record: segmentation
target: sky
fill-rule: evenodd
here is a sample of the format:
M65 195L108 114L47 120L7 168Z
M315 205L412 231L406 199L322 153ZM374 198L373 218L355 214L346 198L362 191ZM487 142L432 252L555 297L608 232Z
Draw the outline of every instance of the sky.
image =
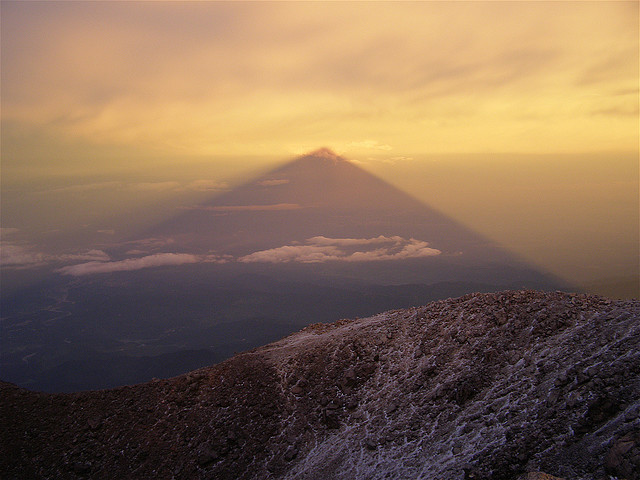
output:
M156 204L155 216L170 194L190 192L195 197L226 188L307 151L325 146L538 264L573 278L596 278L637 272L638 208L639 3L635 2L1 2L3 229L35 230L117 216L114 212L128 206L131 220L142 209ZM82 192L99 193L81 206L76 200ZM117 228L102 220L103 232Z

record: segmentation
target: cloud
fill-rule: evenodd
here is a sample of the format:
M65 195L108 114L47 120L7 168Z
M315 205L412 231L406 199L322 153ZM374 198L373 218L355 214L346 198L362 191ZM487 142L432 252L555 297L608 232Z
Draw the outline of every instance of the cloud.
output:
M188 190L203 191L212 191L227 190L229 187L227 183L223 182L217 182L213 180L205 179L198 179L200 180L195 180L189 183L184 188Z
M269 180L264 180L260 182L258 182L259 185L264 186L275 186L280 185L287 184L291 181L288 179L267 179Z
M27 268L38 267L49 264L83 261L95 261L102 262L110 260L110 256L102 250L93 249L83 252L64 254L50 254L39 251L31 245L20 245L10 242L2 242L0 250L0 263L3 267L16 268Z
M286 143L314 146L324 139L344 145L356 138L361 148L403 147L407 152L457 152L537 150L584 148L585 137L592 148L637 146L637 126L629 115L621 125L610 125L609 118L595 115L587 123L580 112L609 108L610 97L596 103L581 94L637 86L638 2L258 2L5 2L3 17L3 116L22 133L39 126L44 134L63 134L68 138L100 145L133 145L161 151L216 154L282 152ZM523 111L539 120L532 136L531 120L521 121Z
M38 195L46 195L54 193L79 193L90 192L98 190L113 189L118 189L122 188L123 184L122 182L114 181L110 181L106 182L98 182L66 186L35 192Z
M140 191L159 191L176 190L180 189L181 185L179 182L173 181L165 181L161 182L141 182L129 184L128 187L133 190Z
M110 255L102 250L94 249L73 253L52 254L39 251L32 245L19 245L9 242L2 242L0 250L0 264L3 268L22 269L64 264L73 262L76 264L59 267L56 271L65 275L79 276L91 274L124 271L129 271L168 265L179 265L193 263L226 263L232 260L232 256L212 254L199 255L184 253L161 253L149 254L142 250L136 249L128 251L129 255L144 255L139 257L112 261ZM152 238L129 243L155 248L173 243L173 239L161 239Z
M0 263L3 267L24 268L39 266L45 264L47 260L47 255L36 251L33 247L17 245L9 242L2 242L0 250Z
M72 254L65 254L57 256L56 258L61 261L96 261L103 262L108 261L111 259L109 255L101 250L93 249L82 253Z
M393 149L390 145L382 144L375 140L363 140L365 141L352 142L348 144L349 147L360 148L380 150L388 151Z
M304 208L298 204L284 203L278 204L256 205L243 205L221 206L209 206L203 205L184 207L183 208L191 210L201 210L223 212L252 211L270 211L293 210Z
M394 243L394 244L405 241L401 236L386 237L381 235L380 236L368 239L362 238L332 238L321 236L312 237L306 242L315 245L325 245L344 246L367 245L385 243Z
M160 253L142 257L110 262L92 261L85 263L63 267L57 270L59 272L65 275L80 276L94 274L138 270L148 268L163 266L171 266L198 263L227 263L228 257L213 255L197 255L181 253Z
M115 230L113 229L101 229L96 231L99 233L110 235L114 235L115 234Z
M227 183L223 182L219 182L209 179L198 179L185 183L181 183L177 181L139 182L125 182L119 181L97 182L65 186L34 192L38 195L61 194L74 194L89 193L103 190L120 191L147 192L151 193L158 192L206 191L215 191L226 190L229 188Z
M389 237L381 236L368 239L356 238L331 238L318 235L307 240L307 245L288 245L272 249L260 251L242 257L237 260L243 263L286 263L290 262L309 263L322 263L330 261L361 262L399 260L411 258L419 258L440 255L442 251L429 247L428 242L417 240L412 238L408 240L398 236ZM377 248L365 248L376 245Z
M249 255L239 258L238 261L244 263L262 262L267 263L286 263L290 262L313 263L319 263L334 259L338 259L342 252L335 247L292 245L267 250L255 252Z

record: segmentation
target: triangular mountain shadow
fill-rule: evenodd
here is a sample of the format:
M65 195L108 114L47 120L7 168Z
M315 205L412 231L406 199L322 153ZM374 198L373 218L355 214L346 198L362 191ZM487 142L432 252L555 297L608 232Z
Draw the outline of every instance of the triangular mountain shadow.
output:
M382 236L424 241L442 253L433 256L383 262L326 262L322 268L342 268L368 276L381 269L412 270L413 274L407 276L406 282L418 280L428 282L467 280L488 282L493 284L556 288L561 282L529 266L492 242L327 149L323 148L294 160L229 192L183 210L177 215L148 230L147 235L172 237L181 248L200 253L213 252L238 259L256 252L288 246L293 247L303 245L314 236L336 239L370 239ZM394 276L396 282L403 283L402 274Z

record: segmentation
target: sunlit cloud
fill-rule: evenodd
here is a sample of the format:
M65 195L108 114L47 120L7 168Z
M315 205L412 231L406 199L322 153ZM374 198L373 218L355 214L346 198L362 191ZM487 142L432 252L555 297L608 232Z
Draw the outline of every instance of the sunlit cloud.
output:
M31 246L20 245L8 242L3 242L0 246L0 264L2 267L19 268L26 268L44 265L47 261L47 255L37 251Z
M38 195L61 194L78 194L100 192L107 190L114 191L127 191L145 193L178 192L191 191L223 191L229 188L227 182L220 182L209 179L198 179L187 182L169 181L147 182L131 182L115 181L84 183L53 188L35 192Z
M320 236L308 239L305 245L287 245L280 247L256 252L239 258L238 261L244 263L287 263L291 262L308 263L322 263L331 261L356 262L387 261L427 257L440 255L442 251L429 247L429 242L413 239L405 239L399 236L387 237L381 236L368 239L356 238L332 238ZM372 246L376 248L366 248Z
M96 261L103 262L108 261L111 259L109 255L103 251L97 249L93 249L85 252L74 254L66 254L60 255L54 258L60 261Z
M91 192L109 189L119 189L123 187L123 183L116 181L110 181L106 182L98 182L65 186L36 192L38 195L77 193Z
M392 162L404 162L413 161L414 159L413 157L403 156L395 156L388 159Z
M0 265L4 268L16 268L21 269L39 267L47 265L83 261L95 261L102 262L110 260L110 256L102 250L94 249L76 253L58 254L51 254L40 251L35 247L27 244L23 245L13 242L3 242L0 246Z
M198 2L7 2L3 7L3 122L19 135L34 131L98 145L132 145L150 150L204 154L287 152L290 145L316 146L328 141L345 153L372 150L423 153L498 151L554 152L637 148L637 124L631 115L618 115L615 125L597 111L629 111L638 94L630 96L620 108L614 94L638 86L638 2L298 2L294 3Z
M391 145L382 144L375 140L363 140L365 141L354 142L350 142L347 147L354 147L358 149L370 149L387 151L392 149Z
M229 189L229 185L225 182L218 182L213 180L205 179L198 179L200 180L195 180L189 183L184 187L188 190L203 191L220 191Z
M159 253L138 258L134 258L108 262L94 261L63 267L57 270L64 275L81 276L93 274L117 272L130 271L163 266L173 266L205 262L210 263L225 263L228 261L225 257L213 255L197 255L182 253Z

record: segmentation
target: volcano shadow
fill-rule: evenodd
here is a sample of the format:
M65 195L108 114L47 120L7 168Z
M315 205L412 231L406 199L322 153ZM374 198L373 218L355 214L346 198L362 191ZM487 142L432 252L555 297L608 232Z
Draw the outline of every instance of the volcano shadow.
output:
M320 149L277 168L228 192L184 209L177 215L146 231L147 236L170 237L184 251L228 255L242 262L263 262L262 268L297 264L298 268L334 275L349 275L361 278L385 278L391 283L458 281L478 281L491 284L548 289L569 287L553 275L540 271L498 245L327 149ZM340 247L346 243L380 238L399 238L407 242L414 240L425 243L440 254L427 256L381 256L374 261L355 261L355 257L291 257L293 249L314 253L315 238L322 237L325 244L331 247L331 239L341 239Z

